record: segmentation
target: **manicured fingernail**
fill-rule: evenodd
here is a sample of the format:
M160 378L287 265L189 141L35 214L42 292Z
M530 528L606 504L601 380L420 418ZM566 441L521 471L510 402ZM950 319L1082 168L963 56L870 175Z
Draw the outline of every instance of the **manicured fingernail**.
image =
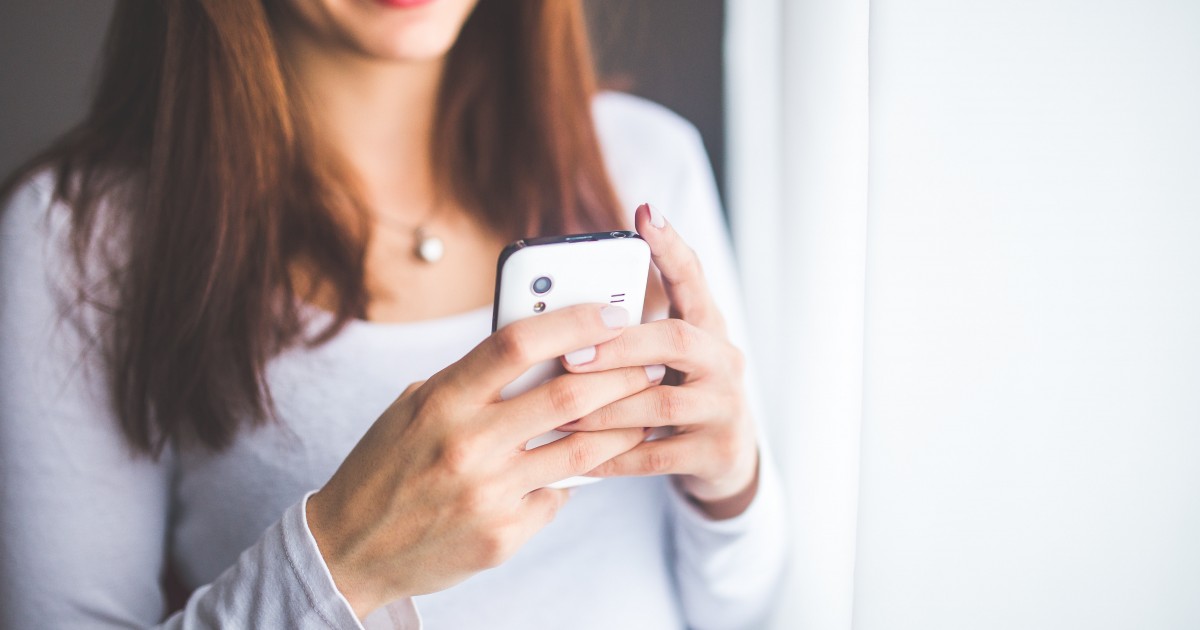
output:
M567 353L564 357L568 364L575 366L581 365L589 362L595 359L596 355L596 350L595 346L590 346Z
M663 228L667 224L664 216L654 205L646 204L650 213L650 222L653 227L658 228Z
M662 364L657 364L653 365L648 365L644 367L648 380L653 383L659 382L664 378L666 371L666 366Z
M613 329L623 328L628 325L629 319L629 313L625 309L618 306L609 305L602 308L600 313L603 321L608 328ZM592 355L594 359L594 348L592 348Z

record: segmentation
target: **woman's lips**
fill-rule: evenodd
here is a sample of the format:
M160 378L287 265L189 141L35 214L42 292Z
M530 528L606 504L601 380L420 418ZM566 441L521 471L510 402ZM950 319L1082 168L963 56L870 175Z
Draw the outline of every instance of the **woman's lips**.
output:
M374 0L377 4L393 8L411 8L431 3L435 0Z

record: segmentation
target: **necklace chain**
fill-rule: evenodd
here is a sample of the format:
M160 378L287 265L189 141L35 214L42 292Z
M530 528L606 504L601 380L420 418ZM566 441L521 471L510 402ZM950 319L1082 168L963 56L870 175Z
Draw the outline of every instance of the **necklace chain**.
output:
M445 245L443 240L429 231L427 227L441 203L433 203L423 220L414 224L402 224L389 215L375 214L376 223L404 232L410 233L414 242L412 251L415 258L423 262L429 264L435 263L442 259L445 253Z

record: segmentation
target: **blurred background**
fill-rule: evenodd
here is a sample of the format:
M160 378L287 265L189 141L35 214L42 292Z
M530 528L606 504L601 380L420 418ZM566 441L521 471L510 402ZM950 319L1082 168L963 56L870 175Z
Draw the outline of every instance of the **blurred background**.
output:
M585 0L585 6L604 86L631 92L663 104L689 119L700 129L720 183L723 179L724 149L722 34L724 26L724 2L720 0ZM0 3L0 121L0 172L7 173L83 115L95 63L114 0L11 0Z
M772 627L823 630L1200 628L1200 264L1200 4L1192 0L1008 0L586 0L602 72L609 84L664 103L700 127L719 179L739 255L769 433L787 481L795 533L790 574ZM79 116L110 1L0 2L0 168L6 171Z

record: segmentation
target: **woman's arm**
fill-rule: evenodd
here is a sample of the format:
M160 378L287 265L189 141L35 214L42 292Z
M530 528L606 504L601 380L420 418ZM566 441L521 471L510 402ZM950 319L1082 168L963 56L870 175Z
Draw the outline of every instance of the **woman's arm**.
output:
M758 463L753 482L748 487L720 501L705 501L677 478L670 493L676 551L676 570L689 626L700 629L760 628L775 596L786 555L786 523L783 495L765 431L755 413L761 407L755 399L757 392L752 369L747 360L739 385L744 397L741 406L756 426ZM694 241L679 237L676 246L686 241L695 252L677 251L671 264L664 259L673 255L663 253L661 266L674 266L663 274L684 274L684 283L705 284L713 307L721 311L726 338L742 349L748 341L741 305L742 299L706 160L701 157L693 167L703 175L680 197L696 196L683 211L685 226ZM702 277L695 280L686 278L689 256L703 261ZM660 238L651 240L670 242L673 226L665 221ZM697 139L695 155L703 156ZM676 292L688 291L685 287L675 287Z
M593 473L604 476L673 473L670 496L677 574L684 610L690 626L698 628L755 628L768 612L781 575L786 541L782 493L763 430L757 426L757 401L752 366L742 359L748 341L738 281L713 178L697 132L674 116L642 105L642 116L634 116L634 106L625 105L628 114L617 129L645 128L636 145L653 147L652 162L637 162L642 170L652 169L655 180L626 177L665 209L641 207L636 214L636 227L650 245L670 303L670 319L634 327L618 338L597 348L596 360L582 366L568 366L574 371L592 372L630 365L665 363L674 370L666 381L675 386L656 387L607 407L568 427L584 431L641 424L673 426L668 436L647 443L610 461ZM622 160L642 157L633 152L614 162L617 169L634 168ZM619 118L616 106L609 115Z
M746 355L744 381L748 407L757 426L759 462L756 494L741 515L717 521L697 509L693 501L672 484L673 528L677 552L676 568L689 625L696 629L758 627L774 601L786 559L787 531L784 497L765 425L770 420L758 416L762 407L752 359L749 355L749 337L739 280L715 182L699 133L690 128L674 202L678 209L665 208L674 228L699 257L710 294L724 319L729 340Z
M0 628L147 627L163 622L165 604L162 583L167 543L172 457L168 451L158 462L131 452L112 417L92 332L61 316L61 307L74 296L68 277L69 261L63 247L68 215L62 207L50 207L49 182L45 175L20 189L0 215ZM162 624L166 627L201 626L328 628L359 627L356 619L335 588L307 529L302 504L295 506L215 582L194 592L184 610Z

